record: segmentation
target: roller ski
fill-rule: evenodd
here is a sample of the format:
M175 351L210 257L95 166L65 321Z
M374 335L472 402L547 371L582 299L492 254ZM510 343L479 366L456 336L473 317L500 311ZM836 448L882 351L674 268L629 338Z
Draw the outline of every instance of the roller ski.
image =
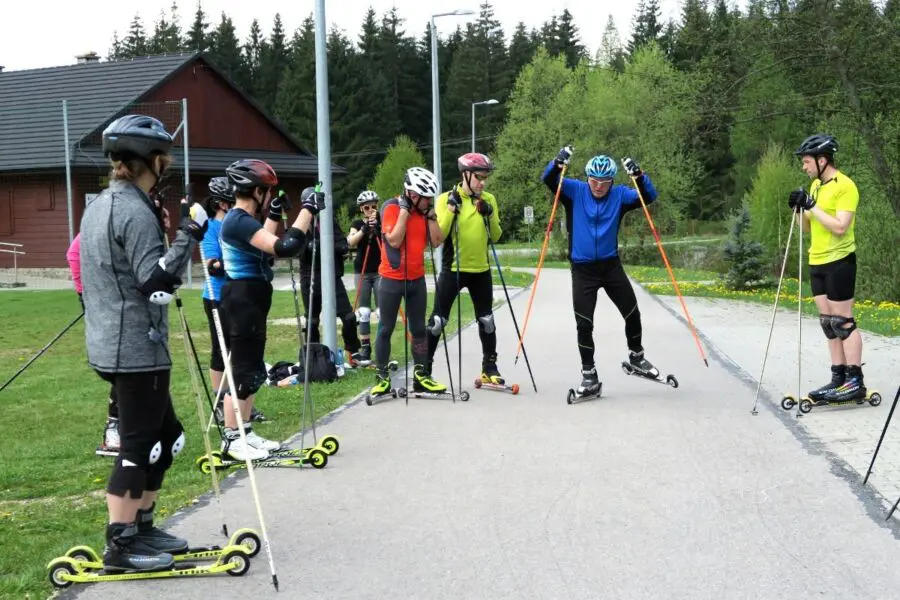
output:
M379 367L375 364L371 362L367 364L362 364L352 367L358 370L368 370L377 371ZM397 360L392 360L387 365L388 369L392 372L396 372L399 368L399 364Z
M671 386L673 389L678 388L679 384L674 375L670 374L666 375L665 379L662 379L659 370L654 367L645 357L643 351L639 353L630 352L629 361L621 363L624 374L635 376L658 383Z
M240 529L230 536L228 543L224 547L216 545L201 547L189 548L183 552L171 554L174 563L197 562L201 561L218 560L230 550L241 546L251 558L256 556L261 550L261 541L259 535L251 529ZM88 546L75 546L67 551L64 557L72 559L74 568L79 571L100 571L105 569L102 557L92 548Z
M446 386L433 379L429 371L420 365L414 366L414 377L412 389L401 388L397 391L401 398L438 399L447 399L454 400L458 399L464 402L468 401L470 398L468 391L462 390L454 397L453 393L448 390Z
M476 389L484 389L496 391L507 392L516 395L519 391L519 384L507 385L504 379L499 372L496 363L496 354L484 358L482 368L482 372L480 377L473 382Z
M318 447L309 449L283 449L269 452L264 458L256 458L249 460L255 468L299 468L307 465L320 470L328 465L328 454ZM222 451L212 451L212 458L205 455L196 459L195 464L202 473L209 474L213 466L219 471L223 471L233 468L246 468L247 459L237 459Z
M216 547L191 549L185 541L153 527L152 509L138 511L136 523L112 523L107 526L107 540L102 559L89 547L81 546L70 549L66 555L53 560L47 565L50 583L59 588L65 588L75 583L88 583L202 575L225 573L235 576L242 576L249 570L251 555L259 552L261 543L258 536L250 530L240 530L231 541L241 538L242 544L230 544L222 548ZM215 559L212 564L197 566L193 561Z
M387 367L376 367L376 383L370 388L365 397L365 401L368 406L372 406L379 401L389 398L398 398L398 390L392 386L389 370L393 371L397 369L390 364L397 364L397 361L391 361Z
M118 419L112 418L108 418L104 429L103 438L100 445L99 444L94 453L99 456L117 457L120 447L120 438L118 430Z
M595 366L593 366L588 369L582 368L582 381L577 389L569 389L567 397L567 404L573 404L578 401L596 399L601 397L602 393L602 383L599 379Z
M825 385L811 392L799 400L799 409L800 413L807 414L815 407L846 405L852 404L861 405L867 402L874 407L881 404L882 398L878 391L868 391L863 384L861 369L852 367L844 371L838 366L832 366L832 381ZM782 399L781 405L784 410L789 410L798 405L798 402L794 396L787 394Z

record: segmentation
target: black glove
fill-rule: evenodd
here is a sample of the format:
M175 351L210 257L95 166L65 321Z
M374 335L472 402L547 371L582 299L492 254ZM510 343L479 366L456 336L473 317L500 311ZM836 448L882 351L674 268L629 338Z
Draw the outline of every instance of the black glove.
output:
M640 176L642 172L638 164L630 157L626 157L622 162L625 170L631 177L636 178Z
M493 212L493 206L488 202L480 199L475 202L475 207L478 213L485 217L490 217Z
M309 211L314 215L316 215L325 208L325 194L321 192L314 192L307 197L301 204L301 209L305 209Z
M282 189L277 196L271 199L269 205L268 218L276 222L282 220L283 214L291 208L291 205L288 196Z
M428 210L424 213L424 215L428 220L435 221L437 220L436 212L433 206L429 206Z
M405 194L401 194L398 199L398 203L401 210L411 211L411 204L409 198Z
M452 208L454 212L457 212L461 204L461 200L455 187L448 195L447 204L448 208Z
M198 242L201 242L208 227L209 221L205 210L198 202L188 207L187 200L181 201L181 219L178 229L185 232Z
M208 263L207 270L210 276L216 276L220 277L225 275L224 263L219 259L214 259L216 260L212 260Z
M572 146L568 145L560 150L557 156L554 160L555 164L559 167L564 165L568 165L570 159L574 151Z
M816 204L815 198L811 197L807 192L802 189L798 189L791 192L789 196L788 203L790 208L797 212L801 209L806 210L811 210Z

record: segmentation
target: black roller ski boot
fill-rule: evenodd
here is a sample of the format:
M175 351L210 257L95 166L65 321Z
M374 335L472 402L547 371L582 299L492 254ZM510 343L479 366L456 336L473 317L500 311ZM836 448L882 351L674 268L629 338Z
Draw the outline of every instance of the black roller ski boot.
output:
M104 571L109 572L136 571L153 571L173 568L174 564L174 558L171 554L157 550L138 537L138 529L135 523L109 523L106 534L107 540L103 557Z
M882 397L877 391L870 391L865 388L861 366L847 366L845 379L842 384L827 391L815 400L812 395L802 398L799 403L799 411L804 414L809 413L813 407L848 404L854 403L860 405L867 402L872 406L881 405ZM790 396L785 396L782 401L782 409L789 410L798 403Z
M355 368L366 367L372 364L371 355L371 346L368 344L363 344L358 351L351 354L351 366Z
M188 542L165 532L154 526L153 521L153 516L155 504L146 510L138 510L136 520L137 533L135 537L144 544L160 552L171 554L179 554L187 551L188 547Z
M497 354L493 353L483 358L482 371L480 378L475 380L474 384L477 390L481 388L498 391L508 392L515 395L519 392L519 388L518 384L506 385L505 380L500 374L496 364Z
M599 379L597 371L594 365L583 365L582 370L582 380L577 390L570 389L567 398L567 404L573 404L576 400L598 398L602 395L602 384Z
M828 393L838 388L844 384L847 378L847 369L846 365L831 365L832 378L830 382L808 393L808 397L815 403L823 400Z
M647 380L677 388L680 385L674 375L670 374L666 375L665 380L661 377L660 372L656 367L645 358L644 351L642 350L638 352L630 351L628 362L623 362L622 365L623 372L627 374L642 378Z

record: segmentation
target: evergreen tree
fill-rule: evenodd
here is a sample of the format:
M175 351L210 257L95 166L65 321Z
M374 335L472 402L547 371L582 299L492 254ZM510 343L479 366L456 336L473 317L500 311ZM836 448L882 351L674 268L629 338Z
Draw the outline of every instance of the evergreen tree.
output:
M629 56L633 57L640 48L649 43L658 40L663 28L659 20L661 14L660 9L659 0L639 0L633 23L633 27L632 36L627 45L627 51Z
M280 14L276 14L274 19L273 28L267 43L262 46L261 50L259 68L255 83L256 96L258 101L269 110L274 111L275 101L280 80L289 62L289 55L283 23Z
M389 149L382 163L377 166L374 178L367 188L374 191L384 200L399 195L403 190L403 183L406 170L414 166L426 166L422 154L415 144L408 136L399 135Z
M245 90L249 90L250 82L243 65L240 46L232 20L223 12L217 28L211 33L209 41L209 54L212 61Z
M723 249L724 258L729 267L725 277L725 282L728 287L735 290L745 290L758 286L765 278L766 265L764 258L764 248L762 244L749 238L751 222L750 211L745 203L740 211L733 219L730 232L730 236Z
M210 43L208 30L209 24L206 20L206 15L203 10L200 2L198 0L197 7L192 25L183 43L186 50L204 52L209 48Z
M537 48L536 38L538 34L533 30L527 30L525 24L520 21L517 25L515 30L511 38L508 50L509 62L509 69L515 78L524 66L531 62Z
M279 84L275 102L275 115L310 153L316 151L316 103L315 80L315 26L312 15L309 15L295 32L290 43L289 53L290 61Z
M170 11L170 15L168 20L164 11L161 11L159 18L155 24L154 33L148 42L148 54L152 55L179 52L181 48L181 33L177 8L177 3L173 2Z
M624 50L618 29L611 13L607 19L600 45L595 56L595 62L600 66L607 68L611 68L621 73L624 69L625 65L625 57Z
M710 20L707 8L706 0L686 0L682 9L681 25L675 36L673 51L671 58L674 65L683 70L693 70L701 60L706 57L710 46Z
M148 46L145 31L140 15L136 14L130 25L128 34L123 42L122 47L121 58L133 58L147 55Z
M569 68L574 68L582 58L586 58L586 49L580 41L578 29L574 22L573 16L566 7L563 11L558 21L557 36L559 47L559 52L563 54L566 59L566 63Z
M247 90L259 99L260 91L258 87L258 77L261 59L266 43L257 19L253 19L250 29L249 35L241 50L243 73L244 80L247 84Z
M107 60L116 60L123 57L123 51L124 53L123 45L118 36L117 32L114 32L113 39L111 47L107 56Z

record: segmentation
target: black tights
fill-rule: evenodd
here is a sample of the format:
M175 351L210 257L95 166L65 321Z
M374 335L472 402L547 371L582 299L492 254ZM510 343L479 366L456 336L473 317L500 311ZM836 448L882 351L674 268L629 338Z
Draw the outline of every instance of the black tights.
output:
M425 331L425 318L427 299L427 290L424 276L415 280L410 281L396 280L384 277L380 279L377 290L377 299L380 312L380 317L375 346L377 362L380 368L385 368L391 357L391 337L395 326L402 300L405 307L405 314L412 342L412 355L415 364L425 366L427 359L427 347Z
M634 291L618 257L587 263L572 263L572 293L573 305L576 321L578 345L582 363L586 367L594 367L593 317L595 310L599 289L603 288L608 296L625 320L625 332L628 349L634 352L640 352L644 349L641 344L642 332L641 318Z

